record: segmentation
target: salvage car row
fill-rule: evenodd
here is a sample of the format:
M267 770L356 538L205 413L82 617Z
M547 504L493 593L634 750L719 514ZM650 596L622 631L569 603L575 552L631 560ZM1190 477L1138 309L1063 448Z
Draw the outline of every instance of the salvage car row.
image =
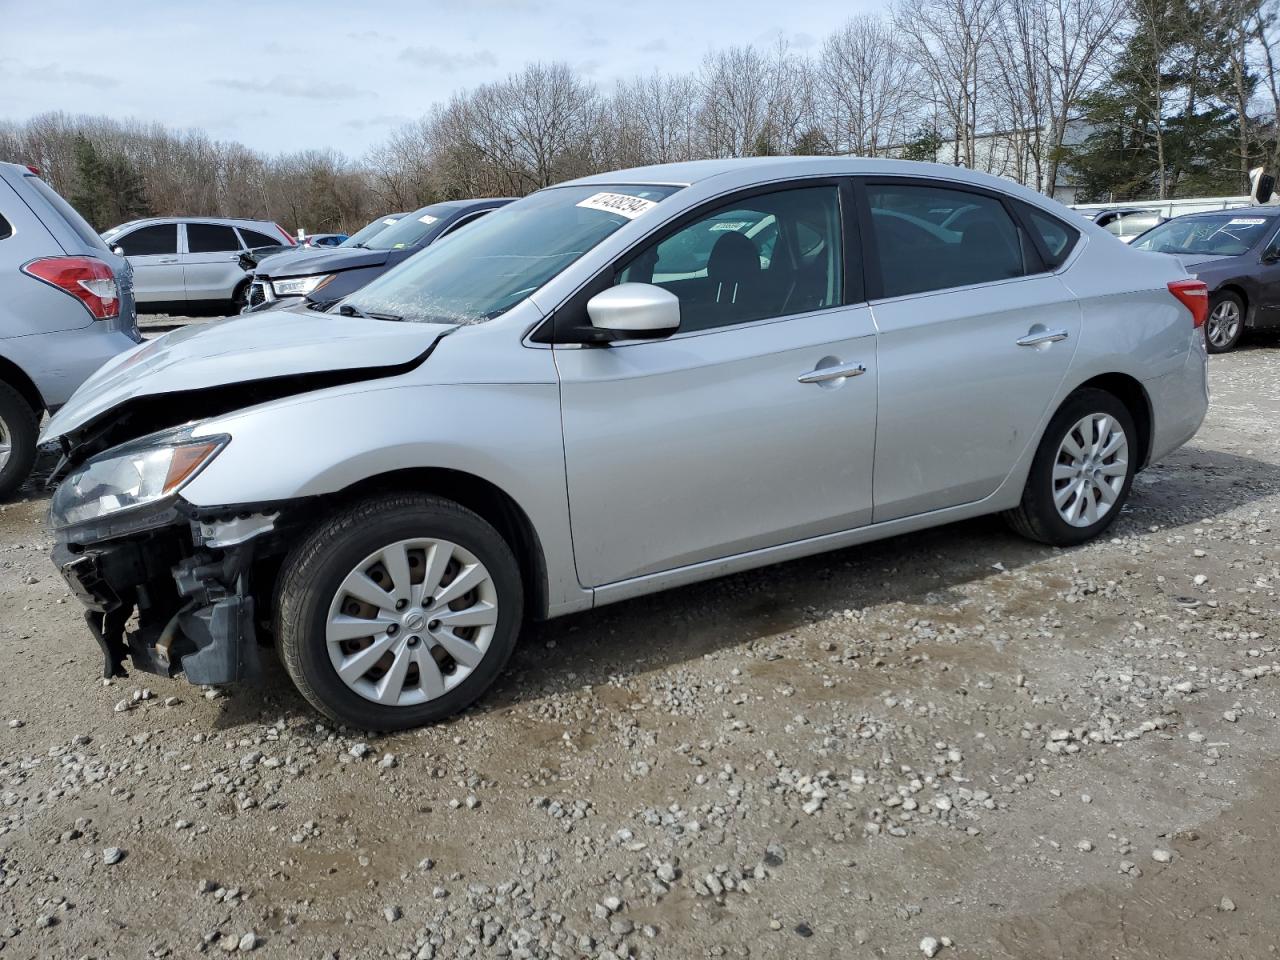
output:
M759 158L637 168L561 184L491 210L464 231L415 218L437 240L336 301L310 299L167 335L110 359L47 423L42 439L62 447L51 514L57 566L85 607L108 676L132 667L205 683L229 683L257 672L260 643L274 642L296 686L320 712L362 729L406 728L450 715L480 697L500 673L525 624L727 573L978 515L1002 512L1019 533L1065 547L1100 535L1118 516L1136 472L1190 439L1207 409L1205 335L1209 291L1175 258L1134 250L1033 192L991 177L943 166L834 158Z

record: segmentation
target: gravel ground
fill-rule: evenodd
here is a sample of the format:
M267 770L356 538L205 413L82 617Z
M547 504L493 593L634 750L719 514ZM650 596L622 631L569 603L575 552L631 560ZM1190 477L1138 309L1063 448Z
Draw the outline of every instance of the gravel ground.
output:
M1022 542L993 520L972 522L720 580L531 628L499 688L465 716L427 730L376 738L326 725L293 693L272 657L262 683L214 692L142 675L105 684L78 607L47 560L46 502L34 493L0 513L0 886L0 957L141 958L252 951L264 957L671 957L1272 958L1280 947L1280 764L1280 608L1280 432L1280 344L1274 340L1211 361L1215 398L1207 425L1191 445L1142 475L1110 539L1065 552Z

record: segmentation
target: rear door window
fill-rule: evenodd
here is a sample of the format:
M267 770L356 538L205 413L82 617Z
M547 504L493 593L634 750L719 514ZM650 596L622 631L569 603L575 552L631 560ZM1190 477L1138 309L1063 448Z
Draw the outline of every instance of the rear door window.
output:
M1029 272L1028 248L1021 231L1000 200L984 195L945 187L899 183L868 183L866 191L882 287L881 297L893 297L1022 277Z
M114 244L122 248L126 256L164 255L177 253L177 224L158 224L143 227L114 240Z
M187 228L187 251L192 254L201 253L234 252L240 249L239 241L234 230L230 227L222 225L197 223L188 223Z

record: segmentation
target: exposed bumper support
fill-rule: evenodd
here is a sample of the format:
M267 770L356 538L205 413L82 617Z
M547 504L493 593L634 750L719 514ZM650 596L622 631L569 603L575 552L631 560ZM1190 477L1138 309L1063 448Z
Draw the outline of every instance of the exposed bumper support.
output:
M103 654L103 674L106 678L126 676L125 659L136 669L168 677L183 673L192 684L221 684L249 678L260 673L254 613L256 608L248 586L253 547L245 543L217 551L195 550L180 542L184 527L170 527L141 538L108 542L75 553L64 543L55 547L54 560L76 596L87 606L86 621ZM136 610L139 628L126 632L126 625Z

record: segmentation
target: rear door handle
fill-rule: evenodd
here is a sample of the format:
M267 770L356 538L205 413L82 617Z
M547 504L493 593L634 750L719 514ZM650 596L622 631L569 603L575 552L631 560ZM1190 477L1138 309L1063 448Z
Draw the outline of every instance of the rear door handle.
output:
M1065 330L1058 330L1050 331L1041 329L1027 334L1016 341L1018 346L1037 346L1043 344L1054 343L1066 340L1070 334Z
M161 264L173 264L178 262L178 258L174 257L172 258L160 258L157 262Z
M798 377L798 382L806 384L818 384L834 380L859 376L866 373L865 366L857 362L848 363L817 368Z

